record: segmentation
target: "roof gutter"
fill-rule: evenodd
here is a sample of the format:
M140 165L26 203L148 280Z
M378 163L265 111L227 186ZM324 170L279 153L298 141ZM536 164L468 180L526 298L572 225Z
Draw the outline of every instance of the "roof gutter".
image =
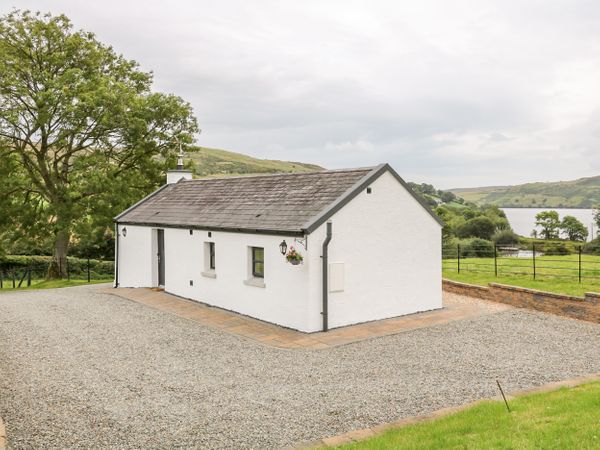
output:
M322 311L323 327L322 331L328 331L328 246L331 240L332 236L332 222L328 220L327 224L326 238L323 242L322 247Z
M114 221L121 225L126 225L148 227L180 229L188 229L210 231L216 231L236 233L263 234L269 235L292 236L301 237L308 233L304 230L286 230L282 229L278 230L272 229L263 229L241 228L214 226L209 226L185 224L168 224L164 223L147 221L147 222L138 221L118 220L118 218Z

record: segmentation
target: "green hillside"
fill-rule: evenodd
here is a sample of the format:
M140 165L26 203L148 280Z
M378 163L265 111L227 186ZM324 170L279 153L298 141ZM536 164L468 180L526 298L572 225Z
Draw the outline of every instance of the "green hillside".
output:
M194 173L198 176L235 175L265 173L313 172L324 169L319 166L305 163L275 160L259 159L238 153L217 149L202 147L197 147L192 151L186 153L186 159L190 159L194 166Z
M503 207L547 207L558 208L562 207L585 208L595 207L600 204L600 176L596 176L569 181L530 183L512 186L499 186L457 189L451 189L452 192L468 201L474 202L478 204L491 204Z

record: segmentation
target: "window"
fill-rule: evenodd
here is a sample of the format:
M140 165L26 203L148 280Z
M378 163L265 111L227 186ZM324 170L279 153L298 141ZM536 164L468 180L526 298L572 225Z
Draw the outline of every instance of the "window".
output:
M252 247L252 275L257 278L264 278L264 248Z
M215 248L215 242L204 242L204 267L201 273L202 276L210 278L216 278L216 274L215 269L216 265Z
M215 270L215 243L210 241L209 246L209 269L211 270Z

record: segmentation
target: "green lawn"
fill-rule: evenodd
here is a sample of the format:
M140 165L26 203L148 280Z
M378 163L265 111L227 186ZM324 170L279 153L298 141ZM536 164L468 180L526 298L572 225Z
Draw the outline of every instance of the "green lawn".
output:
M442 264L444 277L454 280L473 284L486 285L491 282L506 284L565 294L581 296L586 292L600 292L600 256L588 255L582 255L581 271L582 279L580 284L578 277L578 255L566 255L564 256L544 256L536 258L536 279L533 278L533 263L531 258L502 257L497 259L498 276L495 275L494 258L461 258L460 265L461 270L458 274L458 261L454 259L443 259Z
M553 392L536 394L520 397L509 401L512 412L507 412L504 403L489 401L452 415L431 421L391 430L370 439L339 447L344 450L357 449L535 449L557 449L570 448L585 449L600 448L600 381L571 388L563 388Z
M37 280L32 280L30 288L26 286L26 282L25 280L20 288L12 289L12 280L3 280L3 287L0 292L7 292L19 290L47 289L54 288L58 288L76 286L87 284L87 280L46 280L41 279ZM89 284L106 283L113 282L112 278L108 279L92 280Z

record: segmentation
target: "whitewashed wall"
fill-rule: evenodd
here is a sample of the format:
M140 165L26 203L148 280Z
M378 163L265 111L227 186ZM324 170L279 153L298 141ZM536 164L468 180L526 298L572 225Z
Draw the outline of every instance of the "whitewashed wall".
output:
M372 194L367 194L366 189L331 217L333 231L329 249L329 263L344 263L344 291L329 293L329 328L442 308L441 271L441 227L402 186L392 175L386 172L371 184ZM320 251L313 251L325 238L326 229L325 223L310 235L310 299L312 311L321 311L321 284ZM309 326L310 330L321 329L321 314L312 314Z
M308 290L307 269L305 265L293 266L288 264L279 249L279 245L284 238L288 244L293 242L293 238L282 236L255 235L243 233L212 232L209 239L207 231L195 230L191 236L189 230L165 229L165 290L176 295L201 301L206 303L295 329L307 331L307 300ZM265 270L264 287L244 283L252 278L249 251L251 246L264 248ZM215 274L206 273L204 252L205 242L215 242ZM254 284L260 284L261 280L254 280Z
M306 327L310 315L307 310L308 282L306 265L291 266L280 253L279 245L283 239L292 246L295 238L286 236L274 236L239 233L211 232L211 238L205 230L194 230L192 235L188 229L174 229L164 228L165 248L165 291L187 298L199 301L288 327L304 331L311 331ZM157 285L157 270L155 229L127 225L127 237L119 237L119 287L149 287ZM252 277L249 250L252 246L264 248L265 268L265 279L247 283ZM205 246L207 242L215 242L215 272L210 274L205 256ZM257 286L263 280L264 287Z
M441 227L397 181L391 174L385 173L371 184L372 194L363 192L332 216L333 236L329 248L329 260L331 264L344 263L336 280L343 289L329 293L329 324L330 328L440 308L442 304L441 293ZM305 332L321 331L322 327L322 276L321 251L326 229L324 224L308 237L308 250L298 246L305 259L305 265L291 266L279 252L279 244L284 238L290 246L294 241L294 237L217 232L194 230L192 235L187 229L165 229L165 291ZM156 240L155 231L148 227L127 226L128 234L119 240L119 282L122 287L148 287L157 285ZM249 246L263 247L265 251L265 267L264 288L244 283L250 278ZM205 242L215 242L216 268L214 274L206 274Z
M118 263L119 277L118 281L120 287L149 287L156 286L157 275L156 255L156 243L153 238L152 229L148 227L144 227L127 225L118 225L119 234ZM122 237L122 232L123 228L127 228L127 235Z

